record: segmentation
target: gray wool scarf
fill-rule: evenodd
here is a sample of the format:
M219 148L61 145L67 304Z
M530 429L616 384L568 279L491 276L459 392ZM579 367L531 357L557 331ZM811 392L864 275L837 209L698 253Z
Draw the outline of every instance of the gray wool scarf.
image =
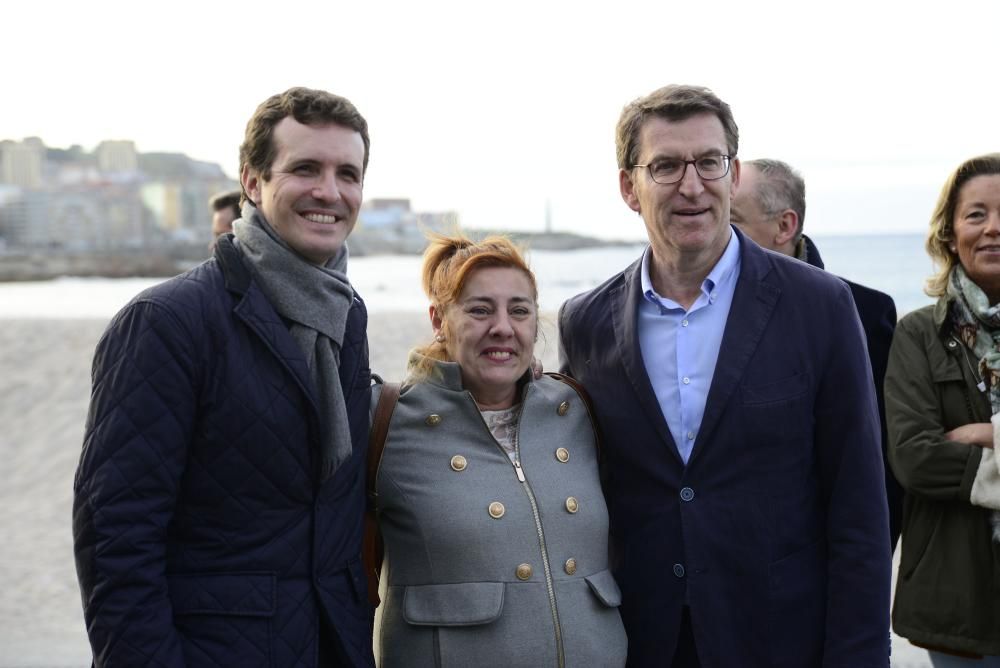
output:
M327 480L353 453L345 400L339 376L340 349L342 345L348 313L354 299L354 292L345 273L348 256L346 244L324 267L314 265L292 250L251 203L243 205L242 218L234 222L234 234L240 248L253 267L261 289L271 304L281 316L291 321L289 332L305 355L319 400L321 481Z

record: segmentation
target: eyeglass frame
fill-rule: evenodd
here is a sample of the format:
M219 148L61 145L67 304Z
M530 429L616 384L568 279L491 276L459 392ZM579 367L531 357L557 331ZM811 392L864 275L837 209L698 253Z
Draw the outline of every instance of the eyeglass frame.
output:
M651 167L655 163L637 164L633 164L632 169L642 167L646 168L651 180L660 185L672 185L683 181L689 165L694 166L697 175L704 181L715 181L720 180L730 173L732 165L733 156L722 154L716 154L725 161L726 169L720 176L714 177L705 177L700 171L697 166L697 162L707 157L715 157L708 155L690 160L685 160L677 158L666 158L664 159L675 160L684 164L684 166L677 180L664 183L656 180L653 175Z

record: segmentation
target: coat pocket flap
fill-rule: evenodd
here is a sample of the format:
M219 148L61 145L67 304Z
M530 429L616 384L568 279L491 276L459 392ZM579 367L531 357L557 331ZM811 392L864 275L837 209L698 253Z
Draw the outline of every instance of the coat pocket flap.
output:
M251 617L272 617L275 611L275 575L271 573L221 573L215 574L167 575L169 594L174 614L195 615L225 615Z
M621 605L621 591L610 570L603 570L586 577L585 579L592 591L600 601L609 607L617 607Z
M504 584L500 582L475 582L446 584L411 586L406 587L403 599L403 617L410 625L465 626L488 624L499 618L503 606L504 594Z

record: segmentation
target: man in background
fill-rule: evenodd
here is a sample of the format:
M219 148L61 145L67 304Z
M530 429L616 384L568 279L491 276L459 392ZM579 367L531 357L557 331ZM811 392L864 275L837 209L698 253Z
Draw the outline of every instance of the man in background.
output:
M244 208L232 235L220 236L213 257L187 273L144 291L115 316L98 345L93 364L93 388L82 454L74 485L74 548L87 628L96 666L372 666L371 613L361 561L370 389L366 309L346 278L347 238L357 222L369 152L368 123L347 99L323 91L295 87L265 100L250 118L239 154Z
M209 204L212 211L212 240L209 246L209 251L214 251L217 239L222 235L233 231L232 223L241 216L240 207L241 191L234 190L217 194L210 199Z
M620 610L629 638L629 666L738 666L743 667L888 666L890 564L877 408L861 330L847 286L834 277L758 247L730 225L730 203L741 184L737 126L729 106L707 88L671 85L631 102L622 111L615 134L621 198L643 221L651 244L631 267L563 305L559 317L562 370L582 382L589 391L602 435L602 473L610 518L613 571L622 593Z
M787 164L779 160L760 159L743 162L742 184L733 201L731 219L736 226L760 246L795 258L822 269L824 264L814 243L803 232L806 204L805 183L801 176ZM885 458L887 443L883 386L889 352L896 322L896 312L893 300L889 295L841 278L850 288L865 334L879 410L887 501L889 512L890 549L894 550L899 535L902 509L902 490L892 473Z

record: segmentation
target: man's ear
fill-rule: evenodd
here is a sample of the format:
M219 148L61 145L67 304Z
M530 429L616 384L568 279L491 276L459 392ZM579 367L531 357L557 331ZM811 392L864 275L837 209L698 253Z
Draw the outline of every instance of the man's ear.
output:
M241 175L241 181L244 191L255 206L259 204L260 200L260 179L259 174L248 165L244 165Z
M776 243L778 247L791 243L794 239L798 231L799 225L799 218L797 213L791 209L786 209L779 214L778 223L778 229L775 238Z
M619 169L619 184L621 196L630 209L641 214L640 202L635 191L635 183L633 179L634 170Z

